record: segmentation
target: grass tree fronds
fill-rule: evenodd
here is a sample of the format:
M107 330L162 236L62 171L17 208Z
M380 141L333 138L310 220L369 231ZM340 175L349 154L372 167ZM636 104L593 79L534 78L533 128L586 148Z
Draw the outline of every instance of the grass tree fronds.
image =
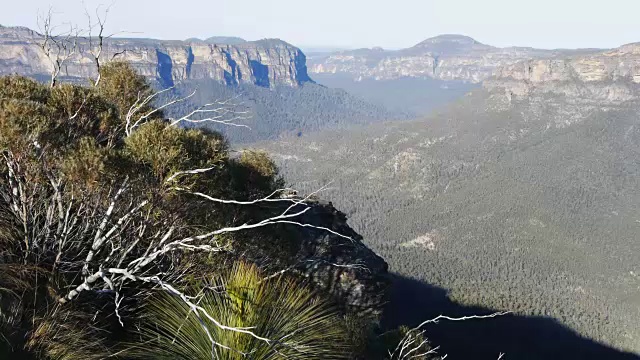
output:
M213 278L207 289L224 289L215 291L205 290L197 301L197 309L178 297L162 294L155 297L148 306L148 319L143 328L144 350L136 350L141 357L149 356L149 348L155 359L212 359L212 350L215 359L242 359L246 357L263 360L272 359L346 359L349 352L347 335L341 315L326 301L316 297L308 288L284 277L263 281L263 276L256 266L239 262L226 274ZM271 339L268 343L250 334L234 331L226 331L212 322L210 318L202 318L196 315L201 310L215 318L237 328L250 329ZM225 344L233 350L211 346L215 344Z

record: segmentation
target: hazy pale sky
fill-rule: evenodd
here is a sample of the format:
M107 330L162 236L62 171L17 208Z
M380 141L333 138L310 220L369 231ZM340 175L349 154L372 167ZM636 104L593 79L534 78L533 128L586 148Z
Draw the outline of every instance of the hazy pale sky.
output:
M520 45L544 48L613 47L632 42L640 42L640 0L434 0L325 0L319 1L283 0L115 0L108 18L108 30L137 32L126 36L166 39L204 38L216 35L238 36L251 40L266 38L279 38L302 47L330 46L347 48L381 46L387 48L400 48L409 47L429 37L445 33L465 34L485 43L498 46ZM109 5L112 0L19 0L3 0L0 25L20 25L37 29L37 15L53 7L56 23L73 22L82 27L86 22L84 6L92 11L100 4Z

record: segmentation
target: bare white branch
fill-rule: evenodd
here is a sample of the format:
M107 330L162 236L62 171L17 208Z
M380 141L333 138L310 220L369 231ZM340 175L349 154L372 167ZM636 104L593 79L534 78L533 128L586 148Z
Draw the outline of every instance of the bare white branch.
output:
M213 102L205 104L199 107L180 118L176 119L169 119L171 127L183 122L196 123L216 123L229 126L242 127L250 129L250 127L246 125L237 123L237 121L251 119L250 112L246 111L239 111L238 108L241 104L237 104L234 102L240 95L233 98L225 100L216 100ZM194 119L193 117L197 115L203 115L203 118Z
M423 358L428 355L437 353L438 347L424 351L427 344L428 344L423 327L428 324L437 324L440 320L455 321L465 321L477 319L488 319L506 315L512 313L508 311L509 312L497 312L487 315L475 315L459 317L451 317L443 315L440 315L435 318L427 320L423 322L414 328L410 329L402 339L393 351L389 353L390 360L403 360ZM446 355L442 357L442 359L446 358Z
M294 199L286 198L273 198L278 194L288 191L293 190L286 188L277 190L265 197L258 199L250 201L227 200L223 199L215 198L203 193L197 192L192 192L187 189L182 188L178 187L171 188L177 191L182 191L195 196L200 197L213 202L224 204L249 205L254 205L259 203L268 202L283 202L301 204ZM188 172L182 172L183 175Z
M423 322L412 330L416 330L430 323L437 323L441 320L456 321L465 321L475 319L485 319L498 317L507 315L512 313L510 310L505 312L497 312L487 315L477 315L465 316L457 318L441 315L437 317Z
M164 104L162 104L146 113L141 115L135 122L134 124L128 127L128 131L127 135L131 134L135 128L147 121L152 115L158 113L164 109L179 103L186 101L192 97L196 94L197 90L194 90L192 93L184 97L178 98L170 101ZM156 92L152 94L139 104L136 108L132 107L133 112L130 110L131 117L137 113L152 100L161 94L174 89L174 87L169 87L169 88ZM129 116L127 119L127 123L131 122L130 121Z
M139 116L137 120L134 123L133 119L144 107L148 105L157 97L162 94L172 90L173 86L165 89L155 92L145 97L143 100L142 96L144 95L139 93L136 101L130 108L125 118L126 123L125 128L125 135L130 136L134 129L138 126L152 114L146 114ZM174 104L179 101L174 101L167 104L165 104L163 108ZM193 96L194 93L188 97L184 98L183 102L191 96Z
M82 103L78 108L74 114L69 117L69 120L73 120L77 117L84 107L86 103L87 99L87 97L85 96Z
M185 175L193 175L198 174L205 173L214 169L216 168L214 167L211 167L207 168L198 169L183 171L179 171L175 173L168 177L165 181L165 183L169 183L178 177ZM180 188L176 188L176 190L181 190Z

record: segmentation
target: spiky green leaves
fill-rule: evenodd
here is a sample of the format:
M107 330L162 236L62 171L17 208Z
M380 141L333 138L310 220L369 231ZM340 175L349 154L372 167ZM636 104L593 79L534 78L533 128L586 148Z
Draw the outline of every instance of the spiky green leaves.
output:
M148 307L148 317L143 329L144 351L138 348L139 358L205 360L212 359L212 348L218 359L245 359L241 353L250 354L249 358L258 360L277 359L348 359L349 351L347 332L342 317L327 301L317 297L306 287L282 276L266 281L256 266L238 262L228 274L214 277L198 303L205 311L225 325L238 328L250 328L255 334L270 339L270 343L255 338L248 334L222 329L206 319L201 322L179 298L166 295L161 295L152 300ZM210 332L215 342L222 346L213 346L203 326Z

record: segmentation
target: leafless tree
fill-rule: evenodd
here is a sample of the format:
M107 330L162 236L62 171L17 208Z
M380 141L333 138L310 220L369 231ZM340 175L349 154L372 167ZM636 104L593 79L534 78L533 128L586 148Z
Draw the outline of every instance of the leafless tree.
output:
M60 27L53 24L53 10L49 9L47 13L38 17L38 25L42 38L39 42L39 46L51 64L51 77L50 84L53 88L57 83L59 77L66 67L66 63L72 58L78 56L89 56L96 69L96 78L91 81L97 87L101 79L101 70L103 63L106 41L119 34L125 33L124 31L106 34L105 27L109 13L114 3L107 6L98 6L95 11L96 15L92 16L86 7L85 12L89 28L83 29L69 23L67 31L57 31ZM113 60L125 52L126 50L112 54L109 60Z
M76 26L70 25L67 31L57 32L58 26L54 26L52 22L53 12L50 8L46 15L38 16L38 26L43 36L40 43L40 47L47 58L50 62L52 68L51 73L50 86L54 88L57 83L57 79L65 67L66 62L72 57L78 53L79 49L79 40L82 32Z
M97 78L93 81L94 86L98 86L101 79L101 71L100 73L101 65L101 58L103 51L105 38L109 38L115 35L112 34L105 37L104 30L105 32L105 25L112 5L106 7L102 15L99 11L100 7L96 8L95 15L96 19L94 24L93 18L86 7L85 12L88 22L88 34L87 38L88 46L88 52L91 56L95 65L97 73ZM94 28L97 28L97 34L94 39Z
M101 80L101 69L103 65L104 49L107 40L111 39L117 35L130 32L121 31L109 34L105 34L105 26L111 9L115 3L115 1L107 6L98 6L95 11L95 19L85 7L85 13L88 24L88 28L86 36L83 40L87 47L87 52L91 58L96 70L96 78L92 81L94 86L98 86ZM124 53L126 50L113 53L109 60L113 60Z

